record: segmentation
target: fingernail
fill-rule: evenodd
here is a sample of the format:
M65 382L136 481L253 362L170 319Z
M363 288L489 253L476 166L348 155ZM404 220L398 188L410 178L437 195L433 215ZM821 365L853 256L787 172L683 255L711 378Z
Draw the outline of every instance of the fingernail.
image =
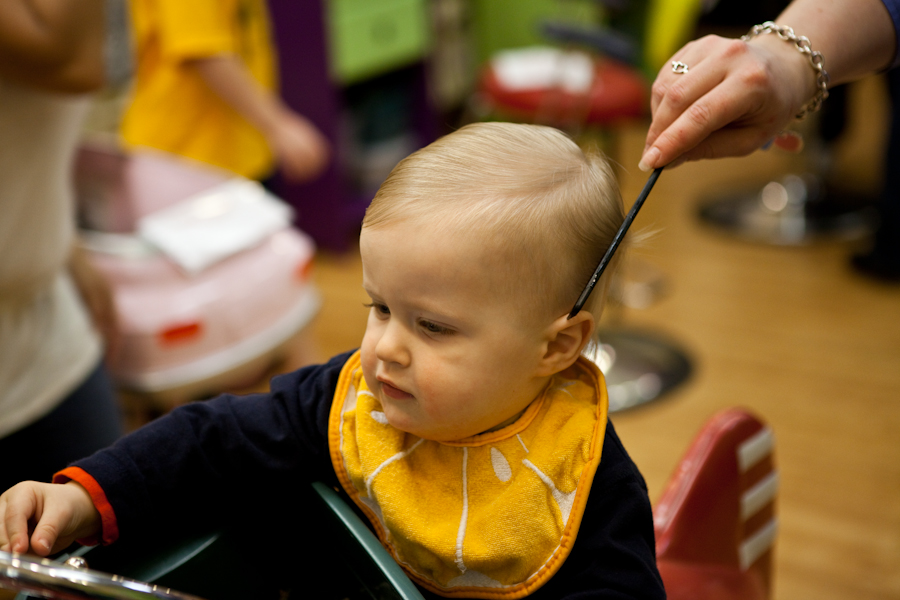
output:
M648 151L644 153L638 166L641 171L647 172L653 169L660 156L660 151L655 147L651 147Z
M45 539L39 539L38 541L37 539L37 544L48 551L52 548L49 542Z
M776 145L777 145L784 150L791 152L800 152L803 148L803 136L797 132L791 131L783 131L776 137Z

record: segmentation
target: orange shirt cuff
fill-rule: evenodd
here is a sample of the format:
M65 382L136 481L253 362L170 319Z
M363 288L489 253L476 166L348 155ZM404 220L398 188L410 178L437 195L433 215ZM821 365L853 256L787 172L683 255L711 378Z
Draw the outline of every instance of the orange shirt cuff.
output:
M100 543L107 545L117 540L119 536L117 521L114 511L103 490L93 477L79 467L69 467L57 473L53 477L52 482L62 484L71 480L76 482L86 489L101 517L101 535L77 540L81 545L96 545Z

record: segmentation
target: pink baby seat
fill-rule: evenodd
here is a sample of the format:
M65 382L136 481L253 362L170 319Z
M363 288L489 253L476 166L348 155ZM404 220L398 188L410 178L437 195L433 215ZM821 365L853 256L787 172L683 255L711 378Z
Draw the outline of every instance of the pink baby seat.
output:
M83 145L77 158L75 178L84 240L94 264L110 280L117 306L119 331L109 368L119 385L169 406L253 381L264 373L318 311L319 298L309 278L315 249L311 238L289 225L290 209L253 182L207 166L153 151L124 152L114 146L94 143Z
M774 505L778 487L778 475L773 462L774 441L771 429L753 415L741 409L728 409L717 414L705 425L684 456L654 511L658 566L670 600L762 600L770 597L772 573L772 552L777 530Z

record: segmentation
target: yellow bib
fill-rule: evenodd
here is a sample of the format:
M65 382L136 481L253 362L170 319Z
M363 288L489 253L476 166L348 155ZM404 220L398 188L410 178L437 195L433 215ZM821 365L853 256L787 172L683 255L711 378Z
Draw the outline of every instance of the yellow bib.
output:
M520 599L537 589L555 574L572 549L600 458L606 426L608 401L602 374L592 362L582 359L556 377L515 423L500 430L453 442L432 442L398 430L388 424L379 402L365 385L358 351L342 369L329 419L329 445L334 468L344 489L371 521L380 540L413 580L433 592L448 597Z

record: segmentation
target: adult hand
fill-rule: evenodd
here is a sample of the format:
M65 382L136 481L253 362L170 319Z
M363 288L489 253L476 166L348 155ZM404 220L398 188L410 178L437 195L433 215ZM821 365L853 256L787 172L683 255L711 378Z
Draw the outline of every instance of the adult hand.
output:
M285 176L289 181L298 182L309 180L322 173L329 163L330 153L328 141L308 119L286 108L282 110L276 126L272 128L267 137Z
M0 551L24 553L30 551L42 556L61 551L77 539L94 536L100 533L101 519L87 491L73 480L63 485L26 481L18 484L0 495ZM34 527L33 532L29 530L30 525Z
M764 35L747 42L715 36L707 36L687 44L671 58L689 66L686 73L674 73L671 61L662 68L652 87L651 105L652 119L640 165L643 171L666 165L675 166L689 160L747 155L771 141L787 150L799 150L799 138L791 134L782 134L784 128L815 93L815 72L808 59L791 44L773 35Z
M84 93L98 89L104 84L104 42L105 4L103 0L62 1L58 0L2 0L0 4L0 77L34 88L52 92L71 93Z

